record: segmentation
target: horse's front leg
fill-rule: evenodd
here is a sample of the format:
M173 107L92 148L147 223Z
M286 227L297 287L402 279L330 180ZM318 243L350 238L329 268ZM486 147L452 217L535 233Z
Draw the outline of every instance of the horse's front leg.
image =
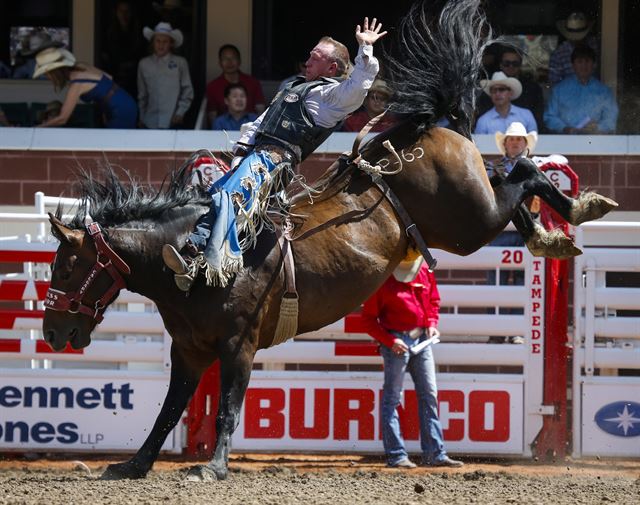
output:
M195 390L198 384L203 371L207 367L189 365L184 355L172 343L171 354L172 364L169 388L160 412L149 435L142 446L131 460L121 463L109 465L101 477L105 480L126 479L135 479L144 478L153 465L168 434L175 427Z
M256 348L245 338L241 344L220 353L220 370L221 378L220 399L216 425L217 438L213 457L207 465L195 465L189 472L187 480L200 481L222 480L226 479L228 471L228 461L231 438L239 423L241 409L245 394L250 378Z

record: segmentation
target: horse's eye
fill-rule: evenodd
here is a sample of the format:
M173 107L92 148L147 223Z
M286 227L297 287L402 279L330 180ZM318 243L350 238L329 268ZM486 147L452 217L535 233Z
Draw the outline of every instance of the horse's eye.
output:
M74 267L79 257L72 255L62 262L62 264L58 266L58 271L59 275L62 280L68 280L71 276Z

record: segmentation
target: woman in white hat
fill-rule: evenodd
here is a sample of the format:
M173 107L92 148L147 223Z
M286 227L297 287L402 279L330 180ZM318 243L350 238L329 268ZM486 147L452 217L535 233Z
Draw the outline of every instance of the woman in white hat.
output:
M50 47L40 51L36 55L36 67L33 75L34 79L44 74L53 82L54 87L58 90L68 87L67 94L59 114L47 120L39 126L44 127L62 126L68 122L79 100L96 103L102 108L106 128L136 128L137 107L133 98L116 84L110 75L95 67L77 62L73 54L65 49L58 47Z
M138 103L140 110L140 121L146 128L165 129L182 125L186 113L190 107L193 100L194 94L186 59L172 53L173 49L181 46L183 42L183 36L181 31L173 28L169 23L161 22L152 29L146 26L143 30L143 34L147 40L151 41L152 54L142 59L138 66Z
M505 176L509 174L519 159L525 157L529 157L532 153L537 142L537 131L528 131L522 123L518 122L513 122L508 127L504 133L500 132L495 132L495 139L496 145L503 157L497 162L487 164L487 170L489 177L497 173Z
M423 466L462 467L462 462L450 458L445 450L442 427L438 417L437 392L435 365L431 345L424 344L416 347L429 339L436 341L439 336L437 328L439 318L440 298L434 274L429 271L421 256L411 253L394 271L392 275L374 295L363 304L362 317L366 332L380 342L380 351L384 365L384 380L381 412L382 438L388 466L403 469L415 468L415 464L408 457L399 423L397 408L401 402L405 373L409 372L414 382L418 403L418 414L420 429L420 440Z

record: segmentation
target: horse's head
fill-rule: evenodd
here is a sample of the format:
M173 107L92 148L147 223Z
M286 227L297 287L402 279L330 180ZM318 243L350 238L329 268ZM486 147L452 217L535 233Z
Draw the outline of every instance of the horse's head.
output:
M75 349L86 347L90 342L90 334L103 317L104 310L116 297L125 284L122 274L130 274L129 267L106 242L101 229L97 223L91 223L83 230L73 230L66 226L58 219L50 213L51 232L60 242L52 268L51 285L46 297L43 330L44 339L56 351L62 351L68 342Z

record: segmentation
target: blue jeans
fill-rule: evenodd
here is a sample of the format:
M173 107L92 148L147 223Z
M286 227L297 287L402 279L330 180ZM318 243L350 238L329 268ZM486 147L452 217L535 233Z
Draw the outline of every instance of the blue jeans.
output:
M384 379L382 405L381 409L383 442L387 461L391 466L408 457L400 430L399 417L396 409L400 403L405 373L408 369L414 383L417 397L420 432L420 440L423 463L428 464L440 461L446 457L442 428L438 417L437 390L435 365L431 345L417 355L413 355L407 352L402 355L396 355L386 346L382 345L380 350L384 363ZM413 340L407 334L392 332L410 347L426 337Z

